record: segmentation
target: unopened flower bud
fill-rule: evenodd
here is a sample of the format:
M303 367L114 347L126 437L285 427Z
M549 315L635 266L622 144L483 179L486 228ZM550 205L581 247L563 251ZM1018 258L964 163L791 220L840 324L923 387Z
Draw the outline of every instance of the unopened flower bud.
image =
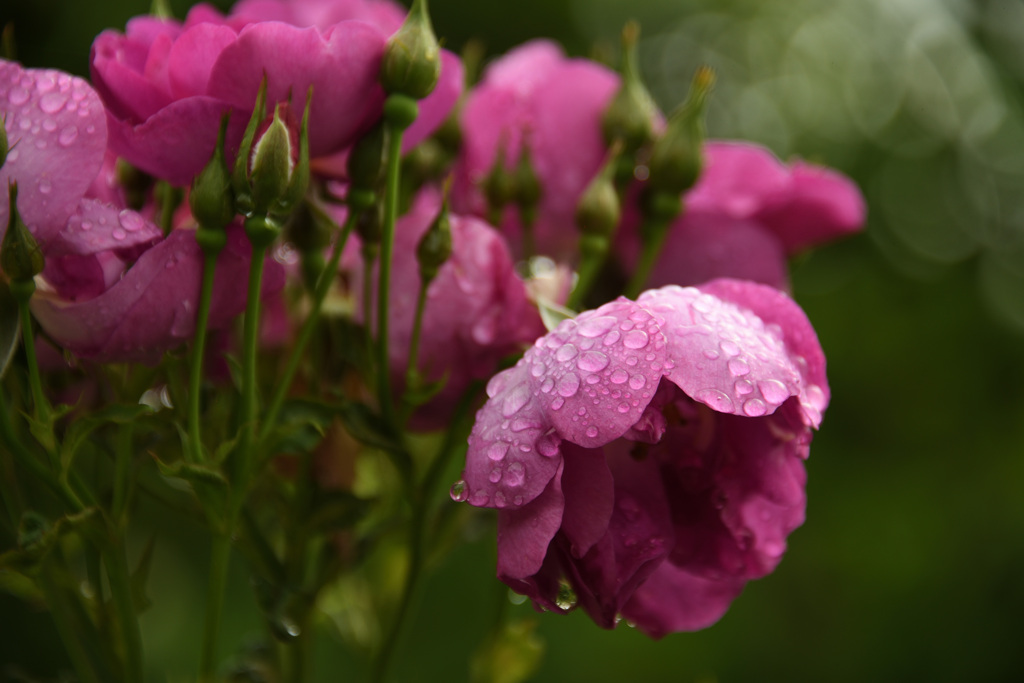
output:
M693 186L699 177L703 165L702 148L706 135L704 118L709 95L714 82L714 73L709 67L701 66L696 72L687 98L672 115L662 136L654 142L650 164L649 185L652 189L669 194L680 194Z
M439 45L430 21L426 0L414 0L408 15L399 30L390 37L385 48L380 75L380 81L386 92L402 94L420 100L431 93L439 81L441 66Z
M224 155L224 145L228 120L227 114L222 119L217 142L211 159L199 174L194 178L189 196L189 202L192 213L203 230L222 231L226 225L234 219L236 212L235 200L229 171Z
M365 249L368 245L379 245L382 235L382 226L383 222L382 211L382 207L378 205L374 205L361 212L355 223L355 230L363 244Z
M347 170L350 183L353 188L367 189L372 190L378 186L384 163L384 127L383 123L378 123L360 138L353 146L347 160Z
M266 105L267 83L265 75L260 84L255 105L241 142L235 162L232 174L232 183L235 193L238 211L247 216L254 212L252 190L249 181L249 163L253 143L259 126L266 114Z
M43 270L45 264L43 255L38 244L22 220L16 206L17 194L17 183L10 180L8 189L9 199L9 216L7 228L0 249L0 269L14 282L30 281Z
M602 131L606 144L610 145L618 139L622 142L627 153L633 152L654 139L653 121L656 110L653 100L640 77L637 61L636 47L639 34L639 26L634 22L628 22L622 31L622 47L623 51L621 72L622 78L621 86L609 104L602 117Z
M488 219L491 224L497 226L500 222L502 211L506 205L514 200L516 196L516 180L506 167L505 138L502 136L491 168L481 181L481 189L488 205Z
M609 239L614 233L621 215L621 204L613 181L617 155L621 149L620 145L614 145L605 164L599 173L586 188L577 206L576 213L576 222L584 236L600 236Z
M249 171L255 212L262 214L269 213L271 206L284 197L290 185L295 168L297 154L292 138L292 132L281 117L281 103L275 107L273 118L269 126L260 138L254 143Z
M450 256L452 251L452 241L447 192L438 215L420 240L417 246L417 258L420 270L421 279L425 284L433 281L440 269Z

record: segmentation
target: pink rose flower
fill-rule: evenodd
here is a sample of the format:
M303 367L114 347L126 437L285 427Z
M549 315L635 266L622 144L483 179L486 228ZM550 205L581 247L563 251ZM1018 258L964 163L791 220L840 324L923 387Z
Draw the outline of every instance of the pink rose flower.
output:
M105 114L99 97L85 81L54 70L22 69L18 64L0 59L0 99L10 150L0 172L0 181L6 189L8 178L19 182L18 210L47 258L31 303L33 313L50 338L82 357L100 360L157 362L163 352L192 336L203 258L190 228L175 229L167 236L146 217L119 204L122 195L111 185L112 157L105 156L106 136ZM222 326L243 309L249 248L240 228L233 228L228 247L221 256L211 314L211 327ZM282 270L274 267L268 268L267 291L283 287ZM0 238L6 230L9 211L6 191L0 199Z
M607 153L601 130L601 116L620 85L620 78L608 68L584 59L567 59L555 43L537 39L512 51L489 66L481 83L468 95L462 112L463 146L453 179L452 205L459 212L483 216L488 207L480 185L493 166L502 145L508 170L514 169L524 146L528 148L542 192L533 229L538 252L563 260L573 260L579 239L574 216L579 197L601 166ZM507 207L500 227L516 245L522 228L517 210Z
M705 167L696 185L684 197L684 212L672 225L663 248L646 285L653 287L669 284L692 285L722 276L755 281L788 290L787 258L806 249L858 231L864 224L866 209L862 195L854 183L839 172L798 160L787 166L762 146L741 142L713 141L705 145ZM623 261L631 271L640 251L635 214L622 228L618 242Z
M91 76L107 108L112 150L148 173L180 185L187 184L206 162L215 143L222 113L232 111L228 149L236 149L253 108L261 79L267 75L269 105L291 98L298 111L310 86L314 89L308 134L312 158L340 153L380 117L384 94L376 80L387 35L397 27L396 10L390 5L362 1L338 2L331 8L308 1L292 3L266 1L241 4L235 14L225 17L206 5L193 7L184 24L142 15L129 21L124 34L108 30L99 35L92 46ZM427 134L447 115L461 91L461 68L455 56L447 55L439 91L421 104L423 123L409 134L409 146ZM285 23L288 18L302 25Z
M504 356L519 351L545 332L537 309L528 298L525 284L515 273L507 245L494 229L479 219L451 214L452 253L429 286L418 355L418 368L428 382L447 377L443 390L415 413L415 427L426 429L445 427L457 402L471 382L492 376ZM435 218L440 208L440 197L436 190L428 188L420 192L408 213L397 221L396 228L389 307L389 352L392 376L397 396L403 391L420 283L416 246ZM356 257L357 244L350 246L350 278L358 319L362 321L362 261Z
M622 298L566 321L535 344L514 367L493 377L471 434L464 478L453 487L452 498L498 509L498 577L540 607L564 612L559 583L568 581L581 605L601 627L612 628L620 615L651 636L706 627L719 619L747 581L771 573L785 551L787 535L805 519L804 460L829 398L823 354L807 317L786 294L759 284L722 279L692 289L673 286L644 293L635 303Z

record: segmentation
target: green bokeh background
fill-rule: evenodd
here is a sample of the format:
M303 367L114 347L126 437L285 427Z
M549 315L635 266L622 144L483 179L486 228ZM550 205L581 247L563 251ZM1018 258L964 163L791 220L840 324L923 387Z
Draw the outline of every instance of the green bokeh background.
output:
M602 632L581 614L536 616L547 650L536 681L995 681L1024 679L1024 250L1024 110L1024 4L1013 0L707 0L523 0L512 2L433 0L430 5L438 32L454 50L478 37L492 56L535 36L556 38L573 54L615 54L618 30L628 17L642 22L641 64L656 97L666 111L681 99L689 76L699 63L710 63L720 75L708 126L713 137L745 137L767 144L784 158L795 154L835 166L853 177L866 193L870 211L867 232L794 263L794 294L814 323L826 352L833 399L809 460L807 523L791 536L788 554L774 575L750 585L719 624L701 633L672 635L655 644L628 627ZM396 681L466 680L468 659L492 621L500 593L493 578L494 536L486 526L434 569L401 646ZM147 649L158 667L152 680L187 681L199 643L206 551L193 530L171 527L153 574L155 607L143 617ZM4 0L0 21L14 20L21 62L85 74L93 35L149 8L140 1ZM46 618L0 596L0 661L47 673L61 669L59 646ZM234 650L262 631L240 561L235 563L225 649ZM320 681L359 680L365 666L326 628L316 650ZM524 604L513 609L517 617L533 614ZM178 17L190 3L171 2Z

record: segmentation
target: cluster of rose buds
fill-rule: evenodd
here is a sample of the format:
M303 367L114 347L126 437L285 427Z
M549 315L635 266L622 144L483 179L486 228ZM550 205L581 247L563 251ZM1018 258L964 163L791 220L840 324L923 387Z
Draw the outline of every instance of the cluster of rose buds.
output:
M227 16L202 3L180 21L145 15L99 35L92 46L90 80L0 60L2 280L35 283L27 303L46 340L79 363L160 363L166 352L199 348L207 328L225 334L206 354L209 373L223 352L238 353L229 335L234 319L247 310L243 373L256 372L256 344L296 347L294 367L261 382L286 396L322 310L366 332L351 345L372 347L365 371L324 390L367 407L399 444L406 433L454 428L465 405L477 410L462 477L450 490L453 500L498 510L498 577L541 609L563 611L579 605L603 628L625 619L653 637L706 627L719 619L747 581L772 572L804 515L804 461L829 399L823 351L807 318L789 295L788 257L861 228L865 207L856 186L836 171L799 161L788 165L754 143L704 139L704 120L713 74L700 68L686 102L666 118L645 92L635 61L636 28L626 28L622 74L591 60L567 57L553 42L535 40L489 63L479 83L466 85L460 58L438 46L419 0L409 14L390 0L241 0ZM269 447L281 404L277 399L261 414L253 391L242 390L240 454ZM242 454L223 474L246 492L251 459ZM218 446L200 442L198 416L190 423L193 459ZM230 500L226 524L236 523L241 502Z

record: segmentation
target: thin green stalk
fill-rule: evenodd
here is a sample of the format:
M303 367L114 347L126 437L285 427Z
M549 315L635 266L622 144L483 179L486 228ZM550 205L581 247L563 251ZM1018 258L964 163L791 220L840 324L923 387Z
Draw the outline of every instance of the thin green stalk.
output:
M211 303L216 265L216 258L205 254L194 341L192 350L190 382L188 395L189 399L188 430L191 447L191 461L196 462L204 461L201 435L200 414L200 399L207 327Z
M415 382L419 376L418 367L418 353L423 319L429 283L421 278L413 328L412 328L406 374L406 391L415 388Z
M352 209L334 245L330 259L318 278L313 295L312 307L303 325L290 357L283 376L279 381L274 395L262 423L259 438L262 443L276 423L278 415L290 388L293 379L319 321L323 303L335 278L339 261L345 245L358 217L358 212Z
M365 325L367 349L367 358L372 367L375 356L374 342L372 321L373 317L373 274L372 269L373 263L372 252L364 247L363 252L363 299L362 303Z
M43 393L41 380L35 350L31 315L28 303L19 301L19 312L24 343L24 348L29 374L30 385L37 418L41 421L45 421L49 416L49 403Z
M133 444L134 428L130 422L121 426L120 431L120 438L116 452L115 471L111 515L116 526L120 527L123 522L130 494L131 480L130 474L133 461Z
M641 234L649 236L644 241L641 258L625 291L625 296L633 300L641 293L660 254L668 233L669 226L671 219L656 217L645 218L645 223L642 227Z
M139 626L131 588L131 580L123 538L119 532L114 532L118 537L103 551L115 612L118 620L125 653L125 683L143 683L143 660L141 632Z
M215 680L217 645L224 605L228 570L230 563L231 544L229 535L225 533L215 533L212 543L208 590L206 601L206 611L200 663L200 682L205 683Z
M585 253L580 266L577 283L571 294L566 307L572 310L579 311L582 307L586 296L595 283L604 264L607 253L606 248L601 254L593 253L589 254Z
M377 316L376 363L378 394L381 412L389 424L394 424L394 408L391 394L388 347L388 310L390 286L390 275L399 197L401 149L404 129L389 122L388 127L388 141L384 214L379 260L379 278L377 292Z
M52 569L44 569L38 579L38 584L46 597L46 604L50 611L59 636L66 650L76 674L81 683L105 683L97 669L97 665L91 658L86 644L90 639L86 638L82 632L82 624L78 622L69 604L64 590L60 587L59 582L53 575Z
M257 357L260 299L265 252L267 247L253 244L250 267L248 294L243 333L243 358L241 424L242 429L234 487L234 498L230 519L236 519L244 501L251 474L254 444L256 435L257 405Z

